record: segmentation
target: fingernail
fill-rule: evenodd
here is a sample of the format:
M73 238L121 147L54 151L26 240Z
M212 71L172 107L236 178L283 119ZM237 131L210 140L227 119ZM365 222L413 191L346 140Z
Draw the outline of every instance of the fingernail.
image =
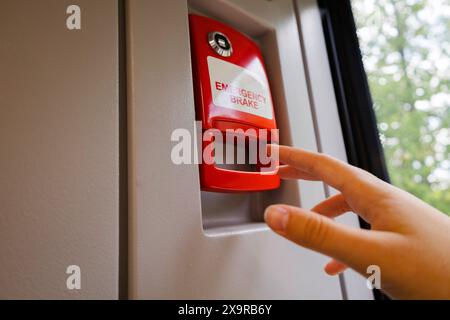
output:
M271 157L272 155L272 150L278 147L278 145L276 144L270 144L270 143L266 145L266 153L268 157Z
M266 147L266 153L269 158L271 154L271 144L267 144Z
M329 270L331 271L326 270L326 273L330 276L335 276L340 274L344 271L338 270Z
M288 211L283 207L281 206L269 206L266 210L264 214L264 218L266 222L273 230L282 232L286 230L289 217Z

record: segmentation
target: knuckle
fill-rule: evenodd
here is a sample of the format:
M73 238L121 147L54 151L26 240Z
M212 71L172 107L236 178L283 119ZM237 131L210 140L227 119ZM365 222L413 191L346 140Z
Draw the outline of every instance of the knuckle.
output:
M353 190L360 191L364 190L367 185L368 173L365 171L359 168L355 168L350 169L352 170L347 174L346 179L345 178L340 186L340 187L343 193L348 193L352 191ZM351 183L347 182L351 181Z
M358 167L354 167L353 169L352 167L352 173L355 179L362 182L370 179L373 178L373 175L366 171Z
M313 174L317 172L319 168L320 165L324 162L326 155L322 154L319 154L315 156L313 161L309 161L306 166L305 168L307 172Z
M302 240L302 245L309 247L322 247L325 241L327 236L328 230L325 223L324 218L318 215L309 215L304 222L304 226Z

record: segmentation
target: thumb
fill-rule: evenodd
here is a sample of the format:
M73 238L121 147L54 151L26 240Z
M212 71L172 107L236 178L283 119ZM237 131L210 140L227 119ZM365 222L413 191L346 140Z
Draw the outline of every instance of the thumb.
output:
M338 223L329 218L307 210L291 206L283 205L272 205L267 208L265 212L265 218L266 222L272 230L292 241L304 247L321 253L334 258L344 263L357 270L362 270L367 262L372 260L374 241L369 231L360 229L353 228Z

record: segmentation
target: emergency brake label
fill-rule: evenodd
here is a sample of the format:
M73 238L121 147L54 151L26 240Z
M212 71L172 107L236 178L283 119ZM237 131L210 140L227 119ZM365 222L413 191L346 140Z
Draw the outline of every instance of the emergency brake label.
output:
M258 75L239 66L210 56L208 56L208 66L211 84L211 88L213 103L217 106L227 108L244 112L269 119L273 119L273 108L268 85L266 77ZM261 66L261 73L263 71Z

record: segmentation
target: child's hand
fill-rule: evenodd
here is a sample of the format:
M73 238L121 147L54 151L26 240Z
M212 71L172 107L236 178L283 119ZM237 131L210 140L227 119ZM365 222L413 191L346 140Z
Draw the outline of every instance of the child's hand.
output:
M381 268L381 290L396 298L435 298L450 299L450 218L410 194L382 181L369 173L328 156L289 147L272 145L271 148L279 148L279 161L286 164L280 167L279 174L282 179L322 180L342 193L323 201L310 210L284 205L272 205L266 209L265 218L267 223L275 232L300 245L319 252L334 258L325 268L326 273L336 274L345 269L346 265L366 276L367 266L376 265ZM357 229L337 223L330 219L349 211L355 212L371 225L372 230Z

